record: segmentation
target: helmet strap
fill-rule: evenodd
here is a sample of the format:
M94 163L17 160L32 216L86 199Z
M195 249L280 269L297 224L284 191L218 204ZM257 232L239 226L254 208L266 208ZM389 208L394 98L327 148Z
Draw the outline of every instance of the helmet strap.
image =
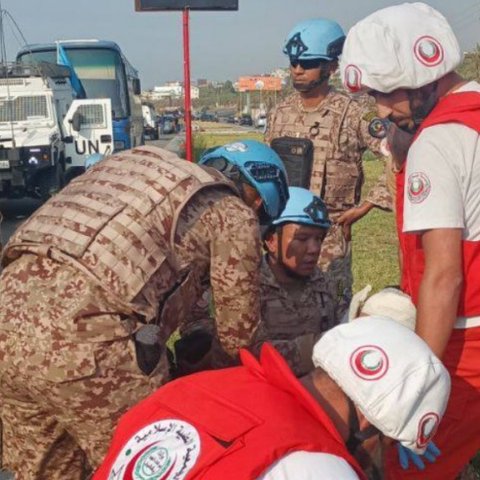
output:
M347 395L347 399L349 410L349 437L346 442L347 449L353 454L358 447L366 440L374 436L379 434L380 432L375 426L371 425L364 429L360 431L358 416L355 406L351 399Z
M349 436L346 442L346 446L349 452L354 456L359 449L362 449L364 454L367 455L369 454L363 449L362 444L364 441L382 433L373 425L370 425L364 429L360 430L358 415L354 404L350 398L346 396L349 409L349 416L348 420L349 426ZM379 468L372 462L369 469L369 480L381 480L383 476Z

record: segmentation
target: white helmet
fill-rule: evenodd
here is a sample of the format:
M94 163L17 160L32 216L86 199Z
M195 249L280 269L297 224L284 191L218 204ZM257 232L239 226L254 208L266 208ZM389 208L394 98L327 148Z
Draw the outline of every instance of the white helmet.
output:
M369 422L385 435L398 441L403 445L417 453L423 453L428 443L433 437L446 409L450 391L450 376L442 363L433 353L425 342L410 329L387 317L371 316L337 326L325 333L315 345L312 357L314 365L322 368L362 412Z
M444 16L431 7L423 3L405 3L379 10L354 25L348 33L341 58L340 69L344 86L351 92L357 92L366 88L385 93L389 93L399 88L416 89L435 81L452 71L461 63L462 55L456 36Z

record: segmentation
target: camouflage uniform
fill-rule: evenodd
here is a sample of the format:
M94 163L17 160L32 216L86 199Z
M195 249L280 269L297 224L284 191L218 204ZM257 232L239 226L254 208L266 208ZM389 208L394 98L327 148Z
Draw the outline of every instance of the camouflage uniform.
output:
M4 269L0 277L0 410L4 425L4 466L17 472L18 478L65 479L84 478L85 456L91 466L96 468L107 449L115 423L124 411L161 385L167 378L167 362L165 354L148 377L138 368L132 334L146 323L156 322L161 328L160 341L164 341L178 325L201 292L209 276L217 308L218 331L224 347L231 355L248 342L258 320L258 270L260 251L257 216L236 195L229 181L215 171L191 164L164 150L142 147L104 160L76 179L25 222L6 246L3 257Z
M274 138L285 136L310 139L314 146L314 157L310 187L313 193L322 197L327 206L330 218L334 222L346 211L359 203L363 179L362 155L369 147L375 154L380 154L380 141L372 137L367 131L370 120L365 112L365 106L343 93L331 89L325 99L316 108L307 108L302 105L300 95L295 93L273 109L269 116L265 138L269 144ZM347 306L350 300L352 284L351 259L351 245L344 238L341 226L333 224L323 244L319 264L322 270L331 272L337 283L338 292ZM364 199L382 209L392 209L392 197L385 183L384 175Z
M3 220L3 216L1 212L0 213L0 254L1 254L3 246L2 242L3 240L2 236L2 232L1 225Z
M258 355L262 344L266 342L272 343L285 358L294 372L298 376L305 374L313 369L311 358L314 345L322 333L338 324L343 312L339 310L340 306L336 300L334 283L328 280L327 275L317 268L310 278L303 280L299 280L288 287L279 284L268 264L265 258L262 263L261 278L261 320L254 335L251 348Z
M313 366L311 359L314 344L321 334L339 323L345 312L344 306L337 301L335 283L328 274L317 268L310 278L296 281L289 290L278 283L264 256L262 261L260 279L261 305L261 319L253 336L250 348L258 356L262 344L267 341L275 346L286 359L294 372L299 376L311 370ZM181 336L186 336L200 330L216 337L215 321L212 316L210 292L207 290L192 310L187 322L181 326ZM196 364L190 365L181 375L205 369L203 360Z

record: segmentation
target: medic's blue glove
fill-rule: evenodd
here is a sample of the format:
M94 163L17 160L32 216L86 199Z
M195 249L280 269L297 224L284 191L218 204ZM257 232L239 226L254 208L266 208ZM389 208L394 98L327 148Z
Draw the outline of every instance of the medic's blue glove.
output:
M406 470L409 468L410 462L414 464L419 470L425 470L425 464L423 459L427 459L430 463L434 463L441 452L433 442L429 442L429 443L425 452L423 455L419 455L410 450L399 443L397 443L397 447L399 462L402 469Z

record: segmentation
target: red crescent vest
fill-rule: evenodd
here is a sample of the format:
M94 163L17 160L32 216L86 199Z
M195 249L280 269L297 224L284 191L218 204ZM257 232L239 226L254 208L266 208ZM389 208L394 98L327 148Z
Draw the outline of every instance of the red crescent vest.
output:
M284 360L271 345L265 344L262 350L260 363L246 350L241 351L242 366L220 370L204 372L182 378L167 384L133 408L121 418L108 453L103 463L94 475L94 480L143 478L142 472L158 479L253 480L257 478L279 459L291 452L302 451L329 453L345 459L361 479L367 479L355 459L350 455L340 435L327 415L294 376ZM176 442L177 452L167 446Z
M424 270L424 255L421 244L421 237L417 234L403 232L403 213L404 201L405 167L397 175L397 226L403 262L401 285L403 291L411 295L413 302L417 305L419 289ZM472 92L461 92L451 94L442 99L423 122L416 134L414 141L424 129L434 125L445 123L460 123L480 133L480 93ZM458 316L473 316L480 315L480 242L475 242L463 240L462 245L464 282L459 304Z

